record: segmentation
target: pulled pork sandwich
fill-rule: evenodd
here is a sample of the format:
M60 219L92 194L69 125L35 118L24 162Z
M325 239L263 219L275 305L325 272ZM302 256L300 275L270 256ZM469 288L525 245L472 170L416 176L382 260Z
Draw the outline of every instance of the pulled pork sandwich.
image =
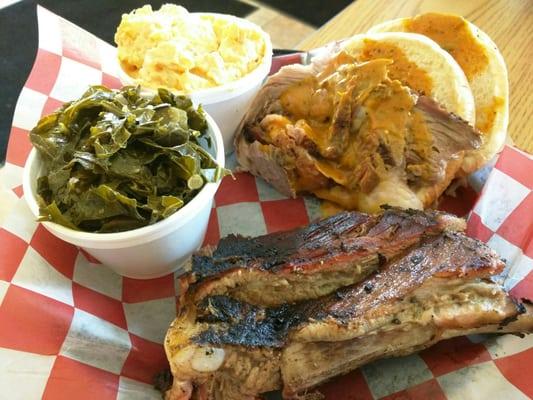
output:
M422 209L433 205L453 179L459 175L469 173L479 167L479 163L464 163L464 155L475 153L483 142L480 132L475 129L475 103L467 78L457 62L435 42L420 34L391 32L357 35L330 50L306 66L296 65L286 66L270 78L255 98L238 131L235 140L237 159L244 169L262 177L282 193L293 197L302 193L310 193L348 209L377 212L382 204Z

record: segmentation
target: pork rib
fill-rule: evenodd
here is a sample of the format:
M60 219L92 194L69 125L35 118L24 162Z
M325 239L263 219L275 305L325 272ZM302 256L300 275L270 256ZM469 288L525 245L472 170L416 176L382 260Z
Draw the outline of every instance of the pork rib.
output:
M197 303L187 296L178 317L173 323L166 337L165 346L174 378L174 385L167 395L167 399L185 399L192 393L200 393L204 399L252 399L267 391L281 389L285 398L293 398L338 374L345 373L375 359L408 354L427 347L442 339L473 333L502 332L531 332L533 328L533 307L511 298L492 277L503 269L504 264L493 251L480 242L456 232L444 232L434 236L427 236L417 245L402 251L361 282L340 289L320 298L270 307L255 305L224 295L208 296Z
M244 238L231 235L223 239L212 255L197 255L193 257L192 272L181 278L182 293L188 292L196 302L208 295L228 295L251 303L270 306L319 297L330 293L340 287L358 282L389 259L405 249L418 243L427 236L437 235L445 231L464 230L464 220L436 211L401 210L396 208L390 208L377 215L349 212L341 213L303 228L251 238Z

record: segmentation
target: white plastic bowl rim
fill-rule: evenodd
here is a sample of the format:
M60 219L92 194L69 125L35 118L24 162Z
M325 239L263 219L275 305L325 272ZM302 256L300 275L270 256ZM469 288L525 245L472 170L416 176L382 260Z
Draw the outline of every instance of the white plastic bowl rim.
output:
M265 51L261 63L246 75L239 79L219 86L187 92L185 91L171 90L174 94L190 96L196 104L210 104L220 102L236 96L247 90L251 86L264 79L270 71L272 59L272 43L268 34L257 25L247 20L226 14L212 13L190 13L193 15L204 16L213 16L219 18L239 21L240 24L256 31L260 34L265 44ZM121 67L117 58L117 62L119 69L119 78L124 85L136 85L140 83L137 80L126 73ZM142 91L147 94L154 94L156 90L145 86L141 84Z
M214 183L206 183L194 198L170 216L154 224L128 231L112 233L94 233L74 230L54 222L46 221L41 222L46 228L67 242L80 246L103 249L130 247L155 240L177 229L194 217L196 212L201 209L201 205L211 200L220 184L220 180ZM38 160L37 150L33 148L25 164L23 176L23 186L24 196L34 216L39 216L39 207L32 190L31 165ZM222 136L218 127L212 118L205 112L205 117L208 124L208 132L214 140L216 153L215 160L220 167L225 167L225 157Z

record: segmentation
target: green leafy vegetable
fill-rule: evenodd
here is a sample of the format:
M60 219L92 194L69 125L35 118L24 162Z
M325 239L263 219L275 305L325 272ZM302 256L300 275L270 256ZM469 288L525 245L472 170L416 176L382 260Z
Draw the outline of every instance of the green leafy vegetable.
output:
M102 86L93 86L78 100L65 104L53 114L43 117L30 134L30 139L41 155L48 174L39 178L37 191L40 205L40 220L55 222L73 229L95 232L115 232L133 229L157 222L171 215L194 197L206 182L216 182L230 172L218 166L209 152L201 143L211 146L206 132L207 126L201 106L196 110L188 97L175 95L161 88L153 98L142 97L138 87L128 86L116 91Z

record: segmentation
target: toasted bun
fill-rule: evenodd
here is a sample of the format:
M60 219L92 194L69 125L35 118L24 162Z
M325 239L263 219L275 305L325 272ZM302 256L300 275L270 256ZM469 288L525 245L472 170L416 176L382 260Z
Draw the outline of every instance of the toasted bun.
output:
M476 112L476 128L483 133L483 145L478 149L466 153L461 167L463 175L473 172L495 156L502 148L506 139L509 114L509 93L507 69L503 57L494 43L488 35L471 23L458 16L452 15L428 13L412 18L403 18L384 22L371 28L369 32L373 34L380 32L417 32L425 34L435 40L444 49L454 49L452 54L465 71L474 97ZM471 69L471 63L472 53L467 46L457 46L450 42L458 37L447 38L440 32L456 32L458 28L464 30L463 34L471 35L471 39L475 42L486 56L486 62L479 68Z
M465 75L461 68L451 56L433 41L422 35L410 33L393 32L379 33L355 35L342 44L342 48L355 57L364 56L367 51L369 43L375 42L381 45L389 45L400 49L405 57L430 79L430 92L425 94L436 100L448 110L473 124L475 120L475 108L473 95ZM416 90L412 84L417 82L416 76L412 76L411 83L408 76L401 74L395 78ZM396 64L402 60L397 60L395 54L385 54L382 58L392 58Z

